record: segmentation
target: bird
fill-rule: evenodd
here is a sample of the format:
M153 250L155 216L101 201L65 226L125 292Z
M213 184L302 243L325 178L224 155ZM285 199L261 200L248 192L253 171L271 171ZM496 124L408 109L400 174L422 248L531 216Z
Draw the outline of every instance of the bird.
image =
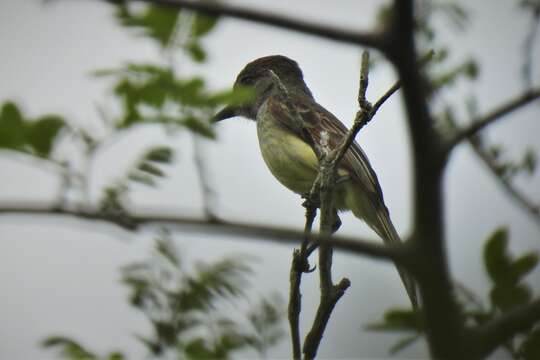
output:
M338 146L348 131L344 124L322 106L317 103L303 78L303 73L296 61L282 55L272 55L259 58L249 62L237 76L232 89L249 88L253 91L251 99L243 104L226 106L214 116L213 121L217 122L239 116L256 121L258 141L262 156L269 170L280 183L290 190L302 196L308 195L318 174L318 161L317 152L323 140L331 148ZM333 191L334 207L340 211L351 210L354 216L366 222L385 243L399 243L401 240L391 221L389 212L384 202L382 190L375 172L362 148L354 141L345 154L337 170L337 181ZM415 281L401 266L397 268L414 309L418 309L418 300Z

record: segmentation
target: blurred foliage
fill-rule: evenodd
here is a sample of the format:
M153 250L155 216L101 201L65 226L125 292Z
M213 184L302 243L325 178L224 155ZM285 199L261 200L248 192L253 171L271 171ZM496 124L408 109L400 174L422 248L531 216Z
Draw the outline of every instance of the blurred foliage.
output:
M262 354L281 339L284 333L281 327L284 314L282 300L276 296L267 296L247 309L238 309L239 301L245 298L245 294L249 284L247 280L252 271L246 259L241 257L229 257L210 263L198 262L191 268L185 264L167 232L163 231L156 241L154 256L145 261L130 264L122 268L122 283L130 289L129 303L143 314L150 323L153 333L147 336L137 335L137 339L144 345L153 358L210 359L224 359L231 358L232 354L243 350L252 349ZM43 346L58 349L63 359L84 359L88 360L109 359L127 359L123 353L116 351L103 357L98 356L73 339L61 336L53 336L43 341ZM232 305L236 305L234 311L228 310Z
M465 324L471 326L482 325L519 306L529 304L533 299L531 286L524 282L524 278L536 268L539 260L537 252L529 252L515 258L510 253L508 247L508 229L500 228L492 233L485 242L483 255L484 265L492 284L486 307L482 298L473 291L460 283L456 283L457 299L465 319ZM393 309L386 311L381 322L368 325L367 329L372 331L395 332L404 332L408 334L391 347L390 353L394 354L405 348L424 335L424 329L422 315L409 309ZM501 345L509 352L513 359L526 360L538 359L540 352L540 323L525 332L515 335L513 339Z
M11 101L7 101L2 106L0 110L0 148L4 148L22 152L44 158L48 158L50 155L55 143L62 131L66 128L66 124L63 118L57 115L46 115L33 119L25 118L18 106Z
M148 4L123 1L110 1L113 15L119 25L137 37L151 42L159 48L159 57L151 62L129 62L117 67L93 71L94 76L110 80L113 104L111 108L98 105L99 116L105 128L105 134L99 136L74 122L67 123L61 116L47 115L31 119L24 116L17 104L8 101L3 104L0 111L0 147L25 153L41 159L50 157L54 152L60 159L62 182L60 206L66 206L67 191L74 191L81 196L76 201L87 206L91 177L89 173L91 166L80 165L92 163L98 152L108 144L136 126L150 124L163 127L166 134L173 135L179 130L185 130L208 139L215 139L215 134L211 124L211 119L218 107L228 104L241 104L250 99L252 93L245 89L218 91L210 90L204 78L194 74L186 75L179 72L179 65L188 62L205 62L207 55L203 43L204 38L217 26L218 18L198 14L193 12ZM143 155L127 170L126 174L101 189L99 208L111 214L128 218L128 211L124 208L125 198L129 196L131 182L157 187L158 180L167 177L163 167L172 162L174 150L168 146L158 144L145 149L138 149ZM70 150L74 148L81 150L81 155ZM65 144L62 150L55 151Z

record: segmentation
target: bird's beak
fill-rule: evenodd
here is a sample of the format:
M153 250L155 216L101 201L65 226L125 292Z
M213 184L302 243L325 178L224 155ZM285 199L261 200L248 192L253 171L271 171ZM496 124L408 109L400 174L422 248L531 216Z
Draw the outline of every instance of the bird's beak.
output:
M213 116L212 122L217 122L233 117L238 116L238 108L231 106L227 106Z

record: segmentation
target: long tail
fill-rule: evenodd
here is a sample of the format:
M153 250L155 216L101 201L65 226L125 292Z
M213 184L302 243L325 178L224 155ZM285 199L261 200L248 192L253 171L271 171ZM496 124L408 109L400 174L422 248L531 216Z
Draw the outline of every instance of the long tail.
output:
M400 243L401 240L391 221L386 208L382 208L377 211L377 217L378 223L376 227L375 224L370 224L371 226L386 243ZM414 280L403 267L397 266L398 272L402 280L411 302L413 307L415 310L419 308L418 295L416 282Z
M352 182L346 185L346 194L343 207L352 210L356 217L363 220L382 238L385 243L400 243L401 240L394 227L390 219L388 211L382 200L380 204L375 205L372 200L365 193L356 183ZM407 272L404 268L397 266L397 269L402 280L411 302L414 309L418 309L419 307L417 288L415 281Z

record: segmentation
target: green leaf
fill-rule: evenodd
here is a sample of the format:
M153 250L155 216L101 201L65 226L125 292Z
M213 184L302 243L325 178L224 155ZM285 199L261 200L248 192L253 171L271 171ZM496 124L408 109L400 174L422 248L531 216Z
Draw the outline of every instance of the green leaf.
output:
M59 348L62 356L67 359L72 360L98 360L97 356L91 352L86 349L81 345L77 342L71 339L66 337L57 336L49 337L42 342L42 347L54 347Z
M538 263L538 253L529 253L522 256L512 263L511 267L511 271L513 276L515 277L516 281L520 280L534 269Z
M165 259L169 260L171 263L177 267L179 267L180 263L180 259L177 253L177 251L172 241L169 236L162 236L156 239L156 244L155 246L158 253L162 255Z
M506 283L511 283L512 281L510 274L511 263L508 253L507 255L508 233L507 228L500 228L493 233L488 239L484 248L484 262L489 276L495 284Z
M392 309L385 312L384 319L382 323L369 324L366 328L372 331L409 331L422 332L424 327L422 319L420 314L415 312L412 310Z
M540 327L535 328L527 337L524 341L521 347L520 351L523 355L525 360L535 360L540 359Z
M26 135L27 141L37 154L44 157L48 157L53 146L53 144L60 130L65 127L65 123L63 119L57 116L50 115L39 118L38 120L27 125Z
M41 117L34 121L22 118L23 116L17 105L12 102L6 102L2 107L0 114L0 148L7 148L29 153L43 157L48 157L52 149L54 143L61 129L65 127L65 122L61 117L54 115L49 115Z
M118 352L114 352L108 355L107 360L125 360L126 358L122 353Z
M218 17L211 16L199 14L196 14L192 24L192 29L191 29L193 37L201 37L208 34L215 26L218 20Z
M182 119L182 124L194 132L208 138L213 139L215 138L215 134L214 130L209 123L202 120L192 116Z
M22 150L25 140L24 120L20 111L16 104L12 102L5 102L0 111L0 148L5 148Z
M153 176L160 177L164 177L164 175L163 171L155 166L148 162L142 162L139 164L138 169L139 170L146 173L147 173Z
M188 358L195 359L212 359L216 358L216 354L210 349L203 338L197 338L187 343L184 350Z
M146 6L144 10L139 12L134 12L125 4L119 4L115 15L120 24L126 27L132 27L141 29L142 34L155 40L163 47L167 47L174 34L180 11L179 9L170 7L163 7L151 5Z
M522 284L517 285L511 285L507 286L503 285L494 287L490 293L490 298L494 306L505 312L517 306L530 302L532 296L530 290L527 285Z
M201 47L200 43L195 41L192 41L187 44L186 44L185 48L188 53L192 59L196 62L201 63L205 61L207 56L203 48Z
M254 97L254 93L252 88L246 87L238 87L230 91L225 91L214 94L211 98L212 101L215 105L222 104L233 106L243 105L250 102Z
M535 171L537 162L536 155L533 151L529 149L526 153L524 157L522 163L522 167L530 174L528 175L532 175Z
M408 337L403 338L393 345L392 346L389 351L391 355L394 355L399 352L413 344L413 343L419 339L421 335L420 334L416 334Z
M177 335L176 330L174 324L164 321L153 321L153 325L157 336L164 344L169 346L175 344Z
M171 163L173 156L173 151L170 147L164 146L160 146L162 147L155 147L147 151L147 152L144 156L145 160L166 164Z
M128 175L128 179L139 183L145 185L153 187L157 185L156 184L155 181L153 177L149 175L136 172L130 172Z

